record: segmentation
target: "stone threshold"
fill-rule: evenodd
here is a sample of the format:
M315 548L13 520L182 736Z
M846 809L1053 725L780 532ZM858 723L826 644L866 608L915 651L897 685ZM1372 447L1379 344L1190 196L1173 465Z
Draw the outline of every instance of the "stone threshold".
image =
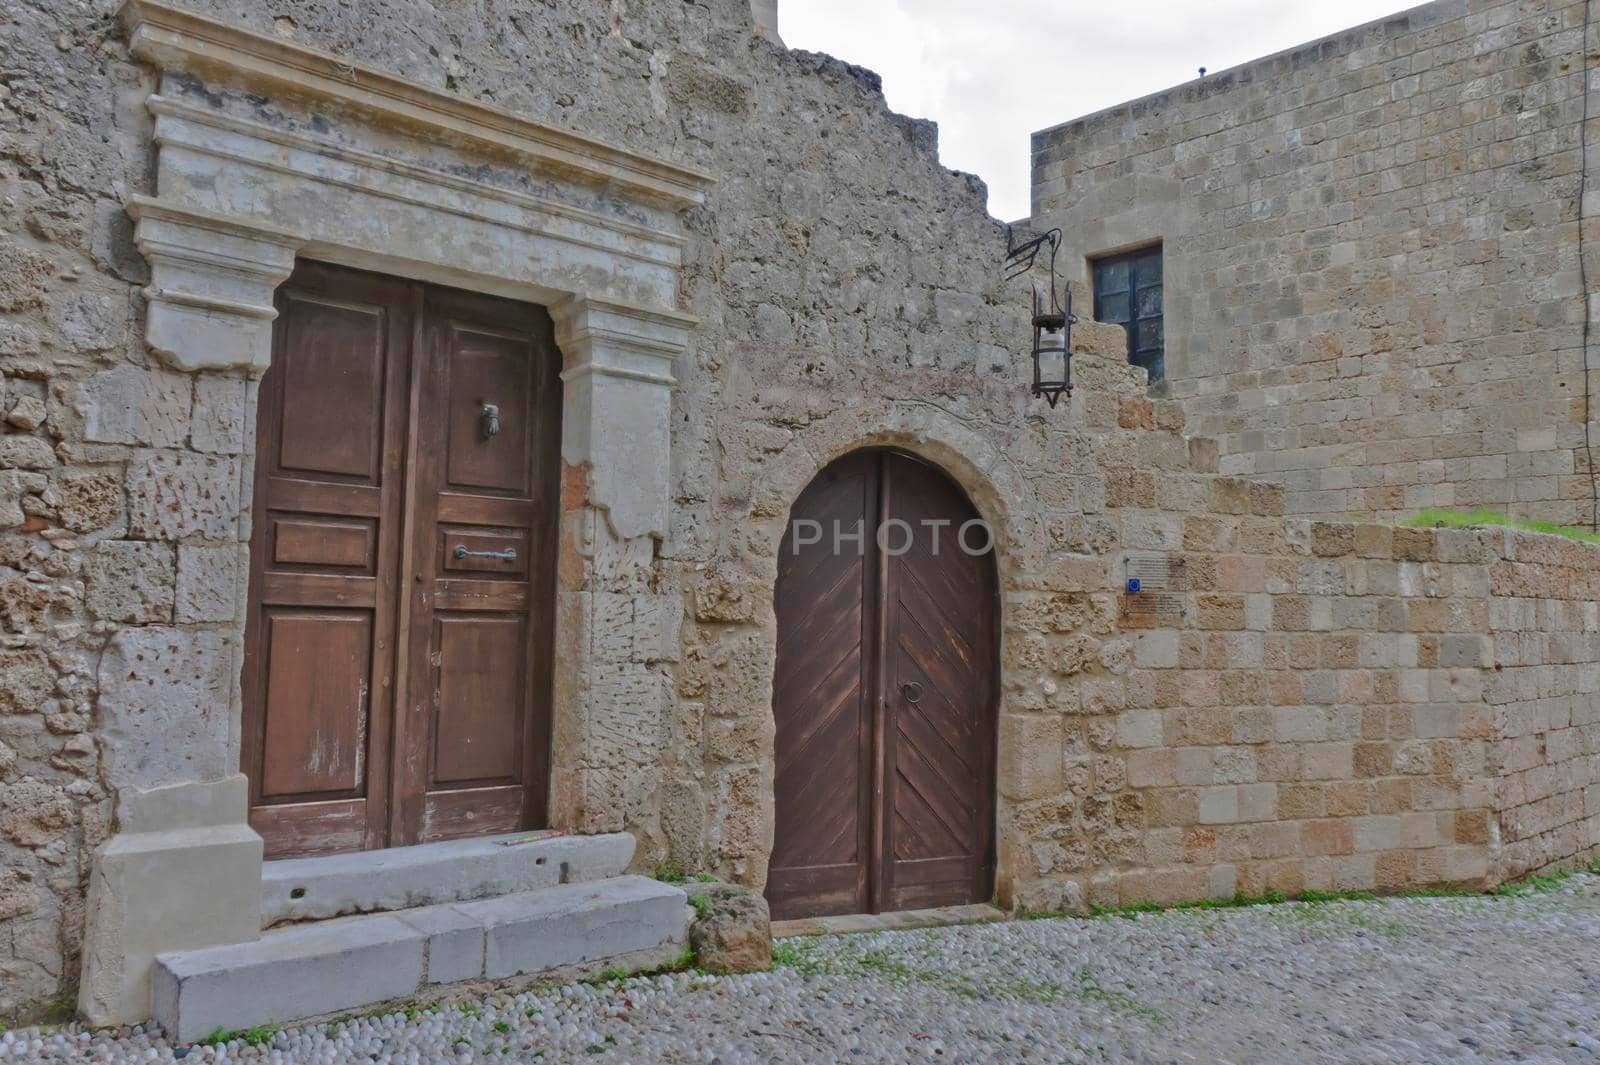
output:
M476 900L569 884L601 881L623 875L634 853L635 840L626 833L586 836L530 831L503 835L316 857L267 861L262 868L262 927Z
M900 930L998 922L1010 919L1005 912L989 903L872 914L840 915L777 921L772 922L772 935L775 940L780 938Z

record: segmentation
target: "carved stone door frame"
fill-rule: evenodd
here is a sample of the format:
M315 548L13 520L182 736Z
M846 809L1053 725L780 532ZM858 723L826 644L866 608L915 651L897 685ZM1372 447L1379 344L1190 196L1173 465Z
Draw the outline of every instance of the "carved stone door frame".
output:
M558 129L336 57L150 0L128 0L122 10L133 55L160 70L159 89L149 97L157 156L155 194L129 197L137 245L150 263L145 338L154 356L204 382L239 382L253 413L256 381L270 363L275 289L290 275L298 256L548 306L563 356L562 519L550 820L566 828L607 829L619 772L596 747L613 700L596 696L592 676L646 676L644 660L583 638L607 604L584 590L607 560L644 557L668 532L673 366L691 344L696 322L677 308L684 235L679 212L703 202L709 175ZM96 858L79 1009L95 1024L137 1021L148 1015L149 963L157 951L253 938L250 915L259 909L260 839L245 825L245 779L238 774L240 733L239 659L249 570L241 565L234 593L236 621L193 650L232 658L228 728L209 730L177 759L122 758L112 749L107 758L120 831ZM253 454L240 463L238 539L249 542ZM640 633L637 646L667 645L672 611L629 606L636 619L659 618L662 634ZM204 856L206 877L148 879L151 861L174 869ZM149 745L159 737L130 735L114 741ZM207 899L178 899L187 883Z

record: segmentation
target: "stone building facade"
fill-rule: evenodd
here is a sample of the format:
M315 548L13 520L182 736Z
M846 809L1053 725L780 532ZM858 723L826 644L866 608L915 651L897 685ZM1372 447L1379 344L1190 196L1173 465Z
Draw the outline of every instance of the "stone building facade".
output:
M78 7L19 0L4 8L0 354L6 424L0 451L0 1013L23 1017L62 995L99 1023L146 1016L153 956L176 949L247 943L263 935L263 823L251 759L247 648L263 582L251 538L278 514L257 504L262 371L282 368L285 288L308 262L542 308L560 359L560 450L550 590L551 666L533 679L549 763L537 827L635 837L634 868L669 864L762 888L774 847L774 666L783 637L773 596L791 506L833 461L864 448L890 448L942 469L995 531L997 691L978 710L994 734L992 892L1004 907L1037 910L1267 890L1480 885L1594 854L1600 639L1592 547L1528 534L1406 530L1295 519L1298 488L1237 477L1238 450L1194 430L1211 416L1188 400L1150 395L1116 328L1086 322L1075 331L1077 391L1055 411L1029 396L1027 294L1001 278L1006 232L986 211L981 184L937 165L934 127L889 113L872 74L777 44L746 1L526 4L492 18L471 5L96 1Z
M1159 242L1164 256L1166 370L1161 393L1183 401L1195 431L1220 441L1222 470L1282 483L1293 513L1401 517L1425 507L1487 508L1526 517L1592 526L1595 517L1592 384L1585 374L1586 300L1595 272L1592 152L1585 163L1586 73L1596 46L1585 0L1528 4L1441 0L1037 133L1033 140L1034 224L1062 227L1085 306L1091 258Z

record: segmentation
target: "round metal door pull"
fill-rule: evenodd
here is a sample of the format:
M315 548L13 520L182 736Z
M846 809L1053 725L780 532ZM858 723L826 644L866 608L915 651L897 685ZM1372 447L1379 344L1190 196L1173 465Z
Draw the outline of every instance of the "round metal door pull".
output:
M902 692L907 701L914 704L920 702L923 692L922 684L915 682L909 682L902 685Z

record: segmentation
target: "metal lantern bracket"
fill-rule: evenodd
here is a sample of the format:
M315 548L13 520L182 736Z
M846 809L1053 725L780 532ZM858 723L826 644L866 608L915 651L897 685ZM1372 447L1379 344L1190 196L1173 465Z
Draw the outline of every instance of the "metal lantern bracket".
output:
M1070 397L1072 391L1070 343L1071 325L1078 320L1071 312L1071 292L1069 284L1058 284L1056 261L1064 237L1060 229L1052 229L1040 236L1019 245L1015 241L1014 228L1008 225L1005 276L1007 281L1015 280L1033 271L1044 248L1049 247L1049 290L1048 301L1042 297L1037 284L1033 285L1033 396L1043 396L1054 409L1063 393ZM1059 369L1059 373L1045 373L1046 359Z

